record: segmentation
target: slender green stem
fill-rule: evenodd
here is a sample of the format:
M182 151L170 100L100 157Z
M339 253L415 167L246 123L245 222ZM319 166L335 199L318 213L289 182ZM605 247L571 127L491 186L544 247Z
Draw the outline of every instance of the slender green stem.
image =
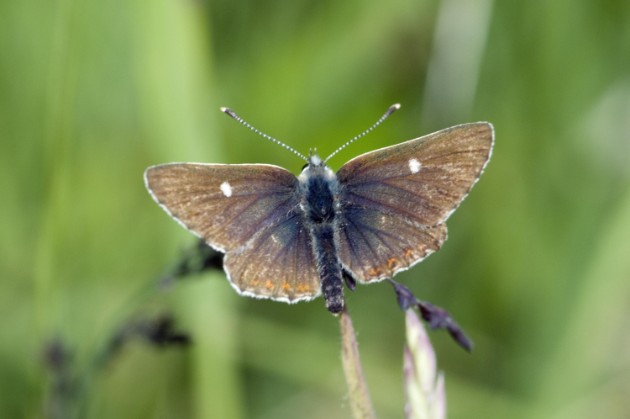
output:
M348 395L354 419L376 418L367 386L361 366L359 351L355 333L350 315L344 309L339 316L342 344L342 360L344 372L348 389Z

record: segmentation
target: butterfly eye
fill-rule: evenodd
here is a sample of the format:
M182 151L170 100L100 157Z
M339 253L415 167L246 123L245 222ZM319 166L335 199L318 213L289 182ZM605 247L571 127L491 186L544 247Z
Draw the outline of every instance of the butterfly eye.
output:
M308 167L309 165L309 163L307 163L303 165L301 169L301 171L302 171Z

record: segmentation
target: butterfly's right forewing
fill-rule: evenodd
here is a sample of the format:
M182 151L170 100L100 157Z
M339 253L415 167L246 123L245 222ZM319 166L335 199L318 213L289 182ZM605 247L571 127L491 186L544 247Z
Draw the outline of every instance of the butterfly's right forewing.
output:
M493 143L493 129L489 123L475 123L457 126L397 145L370 152L354 158L343 166L337 174L341 186L340 199L342 207L339 240L339 257L345 268L354 274L355 279L366 282L384 279L413 265L440 248L446 237L446 220L466 196L479 177L490 157Z

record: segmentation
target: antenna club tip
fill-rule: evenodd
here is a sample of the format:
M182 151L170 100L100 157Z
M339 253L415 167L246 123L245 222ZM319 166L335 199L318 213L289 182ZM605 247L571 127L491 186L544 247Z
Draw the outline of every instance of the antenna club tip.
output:
M394 103L396 104L391 105L388 109L386 113L389 115L398 110L402 107L401 106L399 103Z
M220 111L235 119L237 118L236 114L229 108L227 107L220 107Z

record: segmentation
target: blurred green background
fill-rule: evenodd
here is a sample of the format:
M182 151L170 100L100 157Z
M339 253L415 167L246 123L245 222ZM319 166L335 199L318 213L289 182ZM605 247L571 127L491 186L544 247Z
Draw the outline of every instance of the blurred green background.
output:
M398 278L422 298L448 309L477 344L472 356L459 349L444 332L431 333L446 382L450 418L627 418L630 403L630 4L626 0L494 2L490 0L455 1L257 1L29 0L0 2L0 189L3 195L0 242L0 416L8 418L69 417L79 396L67 393L86 372L97 350L126 316L170 312L178 329L192 334L193 346L160 350L140 340L131 341L105 368L97 370L86 393L85 415L92 418L338 418L350 416L339 353L338 325L321 300L292 306L237 296L220 273L197 275L139 298L138 290L167 270L195 240L154 205L144 187L141 173L149 165L173 161L276 163L298 173L303 161L256 136L217 111L220 105L230 106L252 124L305 153L314 146L323 156L368 126L394 101L404 106L380 128L330 161L335 170L354 155L464 122L488 120L496 127L496 147L491 163L471 195L449 221L450 238L440 252ZM403 417L402 373L403 316L387 283L361 287L348 297L369 385L379 418ZM51 342L63 342L71 356L60 373L45 368L42 353Z

